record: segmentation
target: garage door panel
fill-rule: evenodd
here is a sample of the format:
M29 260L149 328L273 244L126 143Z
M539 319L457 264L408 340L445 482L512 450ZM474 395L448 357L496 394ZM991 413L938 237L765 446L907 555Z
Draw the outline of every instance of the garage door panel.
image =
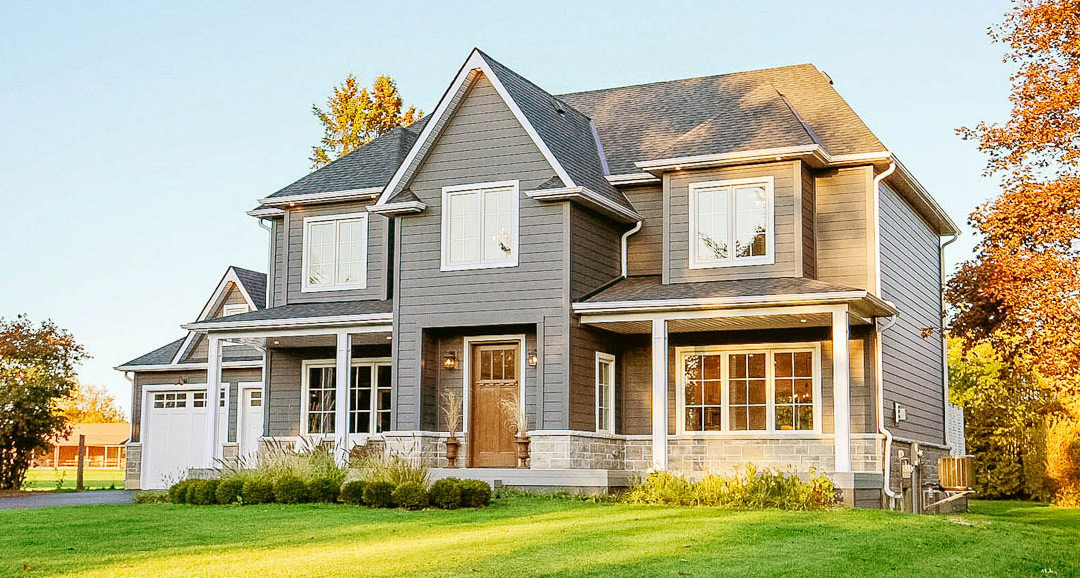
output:
M204 467L206 462L205 434L207 411L204 391L170 390L149 393L149 410L143 444L144 489L164 488L185 476L188 469L194 467Z

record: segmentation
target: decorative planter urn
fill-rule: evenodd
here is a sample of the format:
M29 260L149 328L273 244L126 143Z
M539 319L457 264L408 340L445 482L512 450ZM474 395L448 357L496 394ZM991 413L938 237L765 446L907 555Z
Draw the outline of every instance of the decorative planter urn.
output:
M515 450L519 468L528 468L530 438L522 436L514 438Z
M445 440L445 454L450 468L456 467L456 461L458 457L461 443L456 437L452 436Z

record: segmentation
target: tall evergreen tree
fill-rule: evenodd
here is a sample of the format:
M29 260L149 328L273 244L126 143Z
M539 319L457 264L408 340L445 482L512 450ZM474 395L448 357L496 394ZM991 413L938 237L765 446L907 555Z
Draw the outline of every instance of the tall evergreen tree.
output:
M324 127L324 135L319 144L313 147L311 159L313 169L319 168L349 153L398 126L408 126L421 118L424 113L412 106L403 111L403 102L395 82L387 75L377 76L371 89L359 87L355 76L350 74L341 85L335 86L324 110L313 104L312 113Z

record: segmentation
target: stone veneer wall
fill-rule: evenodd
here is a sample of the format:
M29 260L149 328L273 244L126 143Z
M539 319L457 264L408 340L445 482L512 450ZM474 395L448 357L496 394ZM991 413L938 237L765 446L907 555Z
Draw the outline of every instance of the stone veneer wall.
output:
M139 489L141 485L141 463L142 443L135 442L126 444L125 489Z

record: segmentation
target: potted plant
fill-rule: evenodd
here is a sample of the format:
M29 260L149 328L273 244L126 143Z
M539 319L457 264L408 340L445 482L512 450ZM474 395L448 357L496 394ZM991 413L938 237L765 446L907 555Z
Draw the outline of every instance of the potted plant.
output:
M527 434L528 428L527 417L524 404L520 403L516 394L511 398L505 398L499 401L507 426L514 434L515 453L518 461L518 468L524 468L528 467L530 440Z
M459 455L459 451L461 443L456 437L456 433L460 429L462 421L462 395L456 391L451 390L444 392L443 397L442 411L446 420L449 436L445 441L445 453L449 467L456 467L456 462Z

